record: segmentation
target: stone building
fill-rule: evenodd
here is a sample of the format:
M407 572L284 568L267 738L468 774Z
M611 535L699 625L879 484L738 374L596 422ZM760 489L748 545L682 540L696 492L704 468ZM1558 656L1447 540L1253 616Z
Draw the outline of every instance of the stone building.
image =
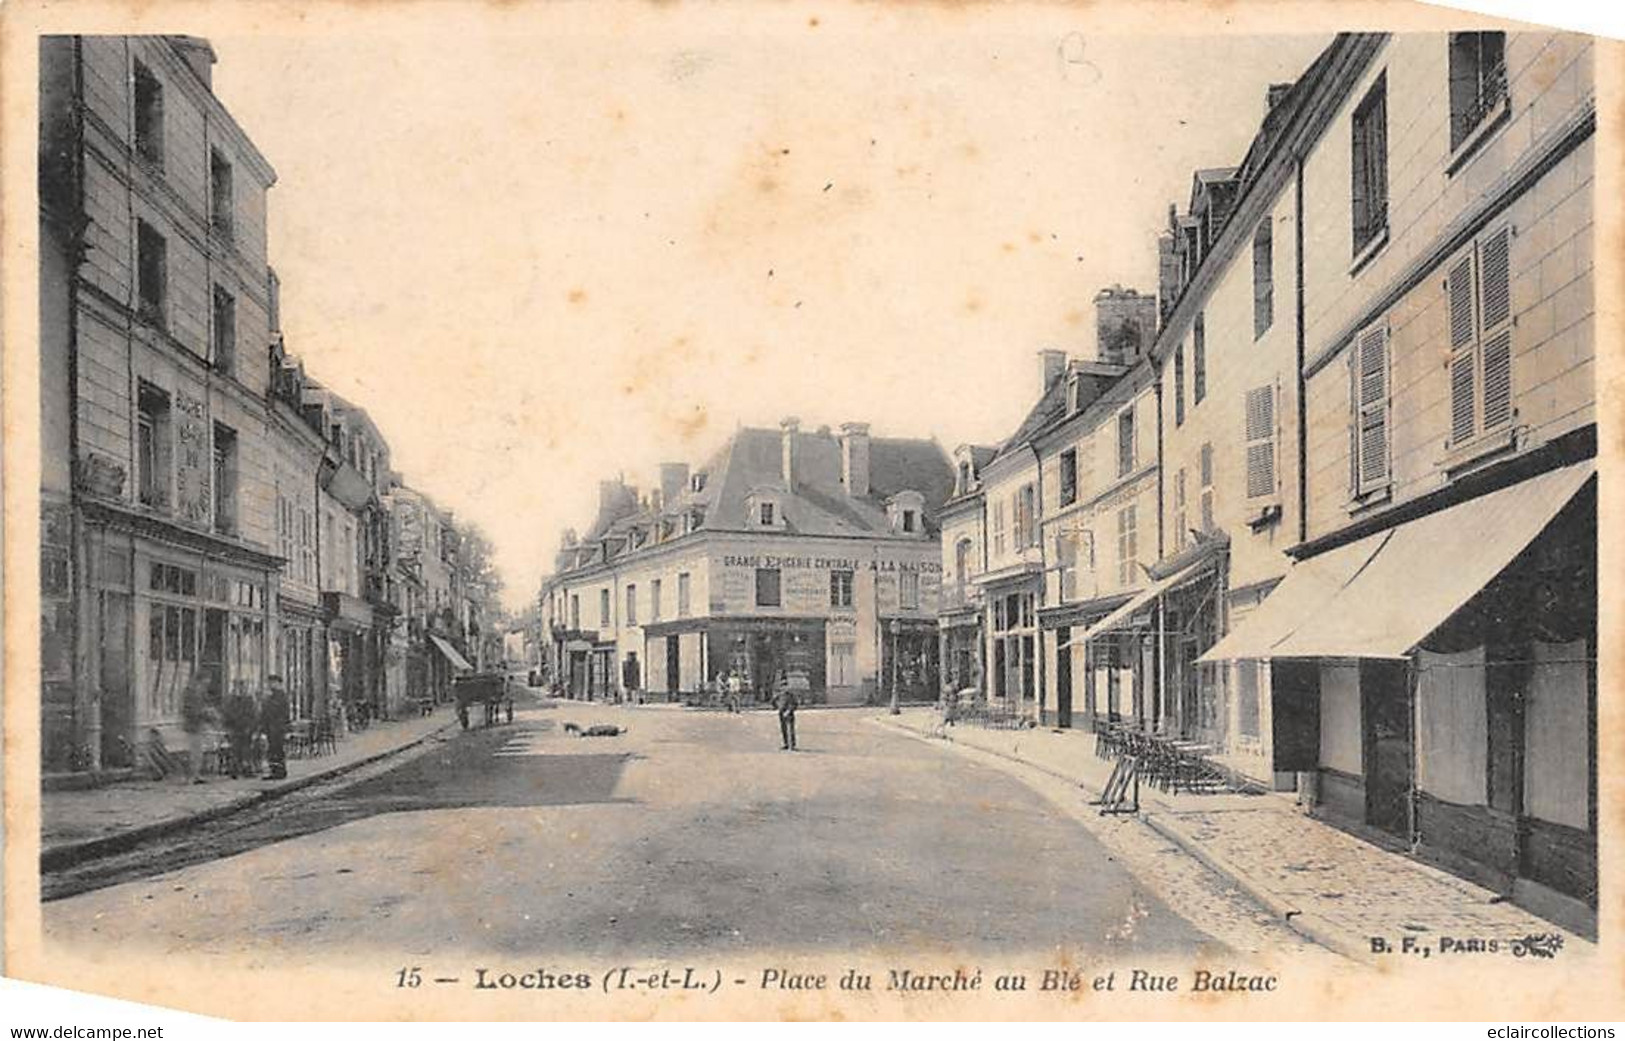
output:
M554 573L543 585L540 601L549 638L550 671L571 696L675 696L699 691L737 670L757 697L767 697L781 671L816 700L855 704L890 696L931 701L937 694L938 509L953 485L947 457L932 441L872 437L865 423L802 432L798 420L786 419L780 430L742 429L702 468L691 473L686 463L662 465L660 487L643 498L619 480L602 484L599 515L584 537L565 536Z
M135 765L140 748L155 739L178 745L181 692L194 672L205 670L213 695L258 687L264 677L280 565L269 393L272 283L266 261L265 203L275 172L211 91L212 49L190 37L48 37L41 39L41 352L44 425L42 499L42 735L47 770Z

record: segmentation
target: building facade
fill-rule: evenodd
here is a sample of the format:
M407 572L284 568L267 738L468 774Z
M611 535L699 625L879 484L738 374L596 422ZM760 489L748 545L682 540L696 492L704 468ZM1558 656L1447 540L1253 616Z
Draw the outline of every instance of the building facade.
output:
M567 533L560 550L558 572L544 583L540 599L552 676L571 697L674 697L714 689L735 671L755 698L769 698L781 674L817 702L862 703L885 697L931 701L938 691L936 616L940 585L938 509L953 485L948 459L935 442L873 437L864 423L805 433L792 418L778 430L741 429L705 467L691 473L686 463L662 466L660 487L644 498L618 480L601 485L599 517L582 539Z

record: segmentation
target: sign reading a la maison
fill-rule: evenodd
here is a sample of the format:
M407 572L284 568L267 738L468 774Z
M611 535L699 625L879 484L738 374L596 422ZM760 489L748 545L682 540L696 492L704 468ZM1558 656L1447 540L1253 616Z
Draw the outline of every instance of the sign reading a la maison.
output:
M725 567L831 570L857 570L864 569L885 572L941 573L941 563L936 561L859 560L855 558L755 555L724 555L722 562Z

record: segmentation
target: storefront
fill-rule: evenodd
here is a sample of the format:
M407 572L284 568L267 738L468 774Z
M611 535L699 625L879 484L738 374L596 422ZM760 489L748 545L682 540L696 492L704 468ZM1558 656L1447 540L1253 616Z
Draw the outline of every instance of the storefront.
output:
M774 695L777 679L782 673L811 700L821 701L826 693L826 636L824 619L759 618L722 621L712 620L706 628L706 659L710 680L725 685L730 672L737 672L744 678L747 696L761 702L770 701Z
M1116 686L1098 684L1094 669L1100 662L1088 654L1089 642L1084 635L1090 627L1127 602L1130 594L1114 594L1093 599L1040 610L1040 626L1044 633L1046 644L1055 647L1052 672L1054 696L1053 705L1045 704L1041 720L1044 724L1062 727L1092 727L1097 718L1117 709Z
M275 656L295 718L303 721L326 716L325 658L326 636L320 608L288 596L285 591L279 599L279 624L278 647Z
M1594 463L1586 461L1554 469L1329 549L1298 563L1254 616L1203 656L1203 660L1268 663L1277 717L1312 716L1317 737L1303 766L1277 760L1277 769L1309 768L1319 813L1334 821L1382 831L1574 928L1594 930L1596 901L1597 518Z
M983 640L979 609L973 606L964 610L944 614L939 617L940 665L942 676L942 689L946 692L974 691L973 698L985 699L983 653Z
M939 657L937 623L933 620L893 618L880 620L883 639L879 688L882 699L889 699L895 694L900 701L919 702L935 701L938 695Z

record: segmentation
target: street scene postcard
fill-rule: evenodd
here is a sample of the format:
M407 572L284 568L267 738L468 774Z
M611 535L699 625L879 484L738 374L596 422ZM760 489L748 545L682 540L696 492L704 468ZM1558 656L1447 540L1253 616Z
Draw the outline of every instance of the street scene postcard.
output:
M5 972L26 980L227 1018L288 1020L1593 1020L1625 1016L1621 875L1620 344L1621 50L1603 37L1404 3L298 2L15 4L1 12L5 108Z

